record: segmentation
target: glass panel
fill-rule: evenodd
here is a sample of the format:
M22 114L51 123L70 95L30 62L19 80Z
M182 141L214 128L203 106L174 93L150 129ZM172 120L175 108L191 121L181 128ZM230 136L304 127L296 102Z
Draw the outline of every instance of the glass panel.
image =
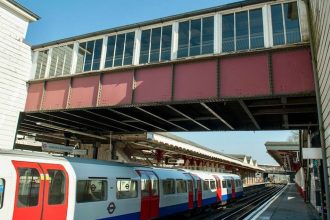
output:
M233 187L231 185L231 181L229 180L227 180L227 187L229 188Z
M137 189L138 186L137 181L135 181L128 179L120 179L122 180L117 180L117 199L123 199L132 198L136 198L138 194Z
M124 50L125 36L125 34L119 34L121 35L117 35L116 49L114 62L114 66L122 66L122 62Z
M222 186L223 188L227 188L227 185L225 180L222 180Z
M148 176L144 174L141 174L141 196L144 197L150 196L150 181Z
M52 52L50 68L49 72L49 76L51 77L56 76L60 76L70 74L72 60L73 48L73 44L70 45L53 48Z
M41 79L45 77L45 73L46 69L48 54L48 50L44 51L39 51L38 54L36 70L35 79Z
M175 194L175 183L174 179L166 179L168 180L163 180L163 193L164 195L171 194Z
M301 40L299 23L298 16L297 2L292 2L290 3L284 4L284 15L286 31L287 43L293 43L300 42Z
M234 51L234 15L232 14L228 14L230 15L224 15L222 18L222 51L225 52Z
M176 180L177 193L185 193L187 192L187 188L186 181L184 180Z
M116 36L110 36L108 37L107 48L105 64L105 68L112 67L113 65L114 52L116 39Z
M151 45L150 54L150 62L157 62L159 61L160 47L161 29L162 28L156 28L152 29Z
M201 188L201 180L197 180L197 190L199 191L203 190Z
M257 9L255 10L251 10L249 11L250 21L250 42L251 48L259 48L264 47L264 43L263 26L262 10L261 9Z
M211 17L203 18L203 23L202 44L202 54L208 54L213 53L214 49L214 18L213 16Z
M205 190L209 190L210 189L209 180L204 180L203 183L203 188L204 192Z
M191 30L190 45L190 56L200 55L201 53L201 19L196 19L198 20L192 20L191 23L190 32Z
M2 208L3 204L4 193L5 187L5 180L4 179L0 179L0 210Z
M18 207L24 207L37 206L38 204L39 195L40 181L40 176L38 170L34 168L20 168L18 169L19 175L19 184L17 204Z
M88 43L87 41L87 46L85 56L84 71L90 71L92 66L92 63L93 53L95 41L89 41Z
M161 61L166 61L171 59L171 52L172 34L172 26L164 26L162 32L162 44L161 57Z
M188 180L188 188L189 192L193 192L193 184L192 180Z
M125 50L124 61L123 65L131 65L132 63L133 57L134 41L135 36L135 32L130 32L132 33L127 33L126 36Z
M150 40L150 36L151 30L144 30L142 31L141 40L140 55L140 59L139 63L141 64L148 63L149 57L149 52Z
M102 49L103 39L98 39L100 40L96 40L95 43L94 53L93 62L92 70L99 70L100 66L101 56Z
M64 204L65 198L66 183L66 179L64 174L63 171L59 170L47 170L49 175L50 180L49 181L49 187L48 204L52 205L59 204Z
M84 43L80 43L79 46L77 57L77 60L76 73L81 73L83 71L84 59L86 50L86 46L87 44L85 41Z
M179 31L178 36L179 34L178 45L178 50L177 57L179 58L183 57L187 57L188 55L189 37L189 21L184 21L186 22L180 22L179 25Z
M242 12L236 13L236 50L244 50L249 49L249 45L248 26L248 13L249 12L246 11Z
M158 196L158 178L154 175L149 175L151 180L151 195L154 196Z
M211 180L210 183L210 188L213 189L211 190L216 189L216 182L213 180Z
M107 181L105 180L78 180L77 183L77 203L90 202L103 201L107 200Z
M277 4L279 5L275 5L271 6L272 25L273 33L273 44L276 45L280 45L285 43L284 34L283 22L282 9L281 4Z

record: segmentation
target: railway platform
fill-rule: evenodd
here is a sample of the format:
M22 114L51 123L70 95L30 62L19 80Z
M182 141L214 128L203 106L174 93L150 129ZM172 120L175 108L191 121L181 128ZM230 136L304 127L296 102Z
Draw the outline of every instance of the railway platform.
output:
M267 206L258 213L262 213L255 219L260 220L279 220L290 219L311 220L316 220L321 219L316 211L310 204L306 204L303 200L296 188L295 184L289 184L280 196L275 199L267 208Z

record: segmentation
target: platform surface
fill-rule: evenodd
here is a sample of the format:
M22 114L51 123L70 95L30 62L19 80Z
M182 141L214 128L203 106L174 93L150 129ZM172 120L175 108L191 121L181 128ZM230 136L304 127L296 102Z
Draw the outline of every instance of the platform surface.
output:
M318 215L316 211L310 204L306 204L301 196L298 192L294 184L289 184L284 192L256 219L259 220L284 220L288 219L293 220L293 219L304 220L314 220L322 219Z

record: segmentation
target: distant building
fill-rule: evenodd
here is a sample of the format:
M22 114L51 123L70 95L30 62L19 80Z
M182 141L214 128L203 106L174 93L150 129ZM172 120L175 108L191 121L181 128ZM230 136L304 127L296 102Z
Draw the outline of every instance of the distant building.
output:
M38 20L38 16L12 0L0 0L0 83L0 144L1 148L6 148L11 149L14 143L17 124L20 111L24 110L27 92L26 83L30 76L30 71L32 63L31 52L31 48L24 41L29 23Z

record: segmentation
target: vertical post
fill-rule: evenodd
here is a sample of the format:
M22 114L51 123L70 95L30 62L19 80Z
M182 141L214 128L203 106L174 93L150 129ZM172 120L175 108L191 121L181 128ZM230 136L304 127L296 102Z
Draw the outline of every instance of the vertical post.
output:
M49 51L47 58L47 60L45 74L44 78L49 78L49 74L51 62L52 52L53 48L50 48Z
M100 66L100 70L104 69L105 65L106 56L107 48L108 37L106 36L103 37L101 53Z
M140 54L141 42L142 31L139 29L135 31L134 49L133 52L133 65L138 65L139 63Z
M74 42L73 53L72 57L72 61L71 65L70 74L75 74L77 65L78 54L79 50L79 44L78 42Z
M29 79L30 80L35 78L36 71L37 65L37 61L39 52L38 51L34 51L33 53L32 51L32 65L30 74Z
M222 15L218 13L216 13L214 17L214 52L215 54L219 54L221 51L221 47L222 29Z
M178 36L179 26L178 22L174 22L172 26L172 36L171 53L171 60L173 60L177 59L178 43Z
M97 159L98 157L98 149L100 146L100 142L97 142L93 144L93 159Z

